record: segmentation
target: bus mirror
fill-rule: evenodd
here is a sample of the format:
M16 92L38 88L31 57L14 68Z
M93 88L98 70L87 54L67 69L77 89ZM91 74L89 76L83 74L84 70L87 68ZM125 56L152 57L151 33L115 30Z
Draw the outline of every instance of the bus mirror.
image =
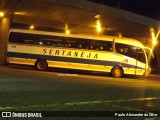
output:
M151 48L147 47L145 47L145 50L148 55L152 58L154 58L153 50Z

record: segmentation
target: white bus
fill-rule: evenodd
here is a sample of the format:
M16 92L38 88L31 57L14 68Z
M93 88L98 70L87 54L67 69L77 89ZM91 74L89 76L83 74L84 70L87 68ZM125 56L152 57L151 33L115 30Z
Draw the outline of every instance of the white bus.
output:
M15 29L11 29L9 33L9 39L6 58L7 63L16 64L30 65L34 66L39 70L47 70L48 67L64 68L84 70L104 72L111 73L112 76L117 77L121 77L126 74L131 75L146 76L149 70L149 67L146 53L143 44L136 40L127 38L111 36L102 36L100 37L96 36L82 35L70 34L60 33L41 31L31 30Z

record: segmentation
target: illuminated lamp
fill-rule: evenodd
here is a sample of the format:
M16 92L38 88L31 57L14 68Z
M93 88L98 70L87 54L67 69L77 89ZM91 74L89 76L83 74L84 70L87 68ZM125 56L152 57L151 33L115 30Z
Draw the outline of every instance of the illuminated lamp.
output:
M65 32L66 34L70 34L70 30L66 30Z
M97 32L100 33L102 30L100 20L97 20L96 23Z
M0 11L0 17L4 17L4 12Z
M32 30L36 27L33 25L32 25L28 28Z

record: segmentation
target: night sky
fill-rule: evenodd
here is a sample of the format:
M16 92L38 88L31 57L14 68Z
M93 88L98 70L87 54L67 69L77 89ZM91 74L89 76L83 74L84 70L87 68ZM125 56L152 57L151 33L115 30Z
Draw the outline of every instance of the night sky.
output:
M160 20L160 0L88 0L90 1L99 3L108 5L109 6L118 8L129 11L142 15L148 17L158 20Z

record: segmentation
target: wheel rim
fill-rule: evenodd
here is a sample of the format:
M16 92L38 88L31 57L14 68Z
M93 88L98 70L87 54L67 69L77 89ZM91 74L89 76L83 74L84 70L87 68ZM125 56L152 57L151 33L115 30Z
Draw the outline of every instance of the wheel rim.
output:
M119 69L115 69L115 71L114 72L116 77L119 77L121 75L121 71Z
M37 68L41 70L45 69L45 63L41 62L40 62L37 64Z
M118 78L122 76L123 72L120 67L114 67L112 70L112 75L113 77L117 77Z

